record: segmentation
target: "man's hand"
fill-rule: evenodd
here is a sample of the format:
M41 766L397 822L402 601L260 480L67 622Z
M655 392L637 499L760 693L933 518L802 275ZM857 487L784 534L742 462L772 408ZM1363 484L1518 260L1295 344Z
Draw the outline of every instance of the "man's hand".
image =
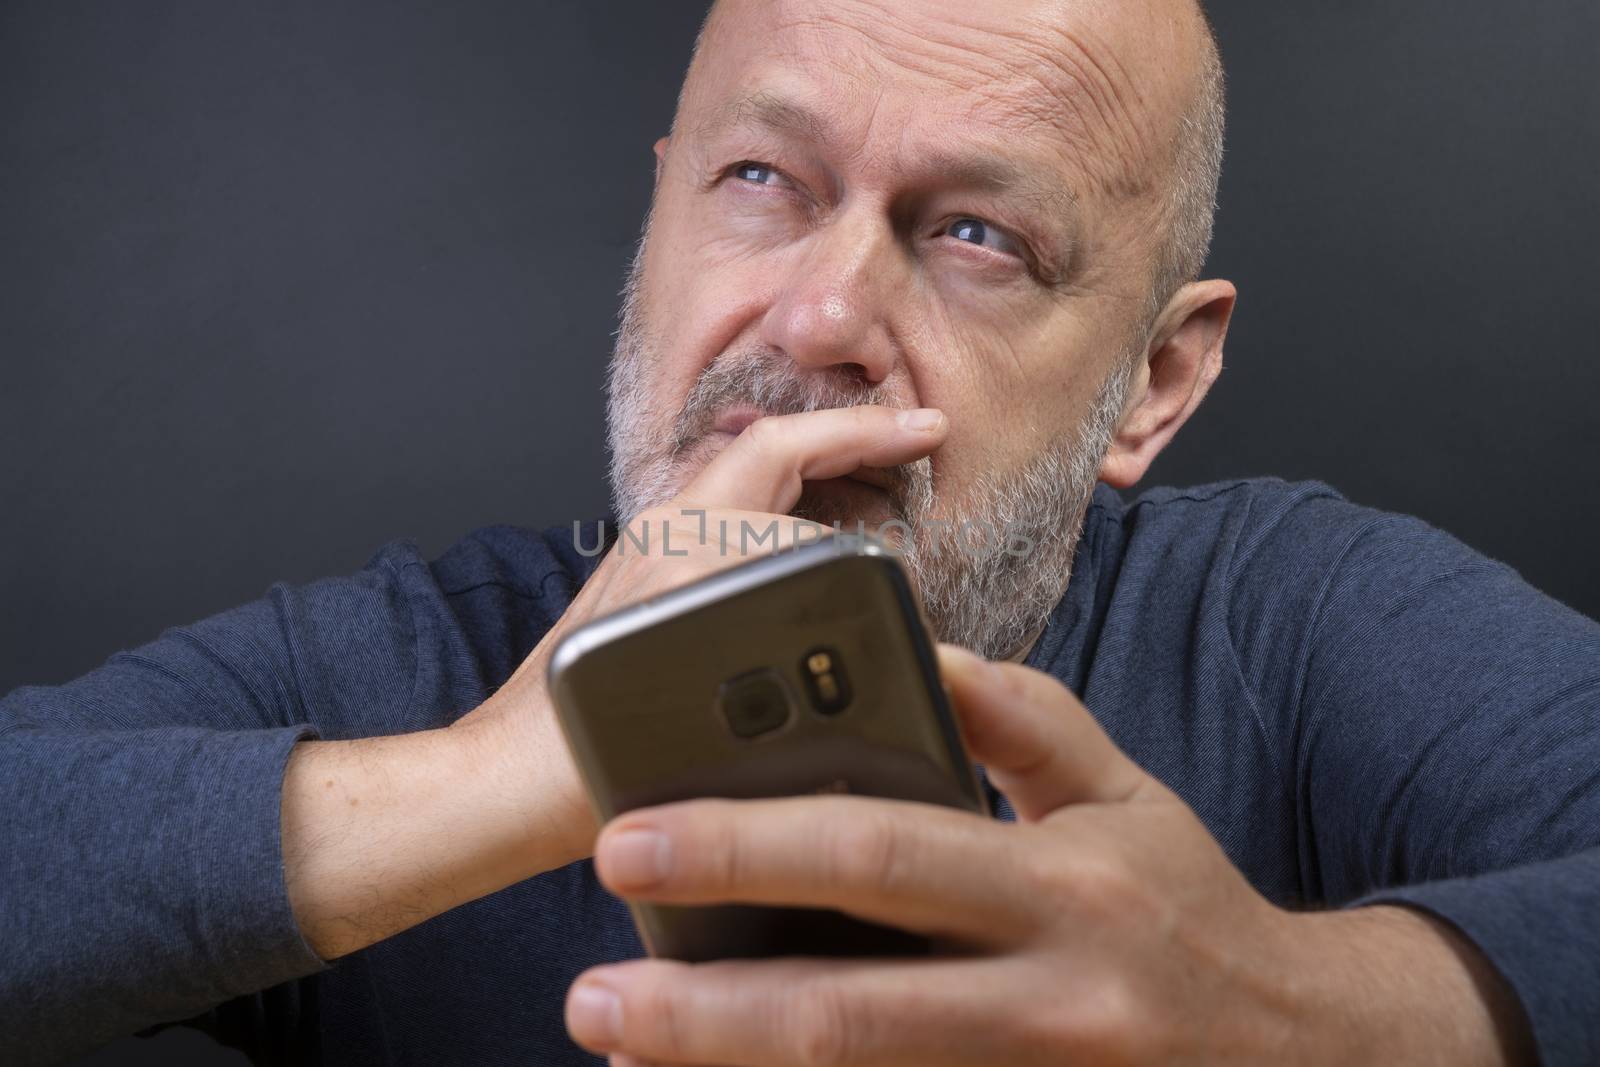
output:
M546 669L553 649L576 625L806 536L821 536L822 528L785 516L799 500L803 482L848 476L865 467L888 467L921 459L943 442L948 426L939 411L860 406L759 419L734 439L668 505L635 518L632 526L648 530L649 552L629 540L619 540L565 613L500 690L448 729L346 742L310 742L297 746L286 771L282 819L286 881L294 913L309 944L326 959L354 951L469 900L589 855L597 828L546 691ZM743 523L762 536L774 528L777 539L746 538Z
M741 902L826 907L932 936L942 951L922 959L733 961L695 965L649 959L592 969L575 982L567 1001L568 1030L586 1049L613 1053L612 1062L777 1067L1213 1062L1302 1063L1495 1063L1527 1054L1516 1005L1473 948L1417 912L1380 907L1325 914L1292 914L1270 905L1248 885L1187 806L1118 751L1072 694L1048 675L1010 664L990 664L946 645L941 658L970 748L1019 813L1016 825L933 806L840 796L744 801L694 801L627 813L605 827L595 854L601 879L621 896L675 903Z
M800 499L803 482L847 476L864 467L885 467L911 462L930 453L944 438L948 426L939 412L901 411L879 406L860 406L759 419L730 442L671 502L633 518L634 539L620 538L559 620L496 695L456 725L463 730L482 730L494 747L525 745L547 781L559 783L538 806L553 818L551 829L562 848L562 863L590 855L597 827L559 728L545 683L552 651L569 632L587 622L759 555L825 536L827 528L785 515Z

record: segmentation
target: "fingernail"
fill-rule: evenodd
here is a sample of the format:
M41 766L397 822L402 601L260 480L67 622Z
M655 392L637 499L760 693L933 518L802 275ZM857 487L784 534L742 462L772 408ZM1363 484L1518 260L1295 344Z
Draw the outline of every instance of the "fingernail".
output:
M621 1039L622 1009L620 997L608 988L593 981L577 985L569 995L567 1007L567 1026L574 1038L589 1045L610 1045Z
M897 415L897 421L902 427L913 430L929 431L935 429L941 425L944 419L942 412L935 408L921 408L917 409L900 410Z
M607 880L620 887L645 888L661 883L670 874L671 848L667 836L651 829L627 829L607 838L602 847L602 864Z

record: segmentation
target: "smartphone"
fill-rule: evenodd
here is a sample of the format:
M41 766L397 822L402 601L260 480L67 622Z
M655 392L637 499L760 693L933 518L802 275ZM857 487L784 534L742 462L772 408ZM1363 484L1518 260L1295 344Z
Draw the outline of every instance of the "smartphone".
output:
M892 550L871 536L837 534L734 567L588 623L570 633L552 654L549 678L561 725L596 811L603 822L634 808L699 797L749 798L826 793L847 793L932 803L987 814L987 806L938 673L936 654L907 571ZM745 905L688 906L633 903L633 919L649 954L692 962L740 957L899 955L927 952L925 940L832 911Z

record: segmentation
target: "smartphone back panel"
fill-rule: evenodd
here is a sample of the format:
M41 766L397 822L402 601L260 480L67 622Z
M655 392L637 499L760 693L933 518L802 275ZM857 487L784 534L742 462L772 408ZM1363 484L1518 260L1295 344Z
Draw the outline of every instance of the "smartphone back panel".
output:
M983 812L983 800L938 676L935 655L903 567L884 548L867 538L832 539L756 560L587 625L571 634L552 657L551 682L562 725L598 812L604 820L634 808L698 797L746 798L833 792L906 799ZM843 955L915 952L926 947L915 939L831 912L739 906L681 907L646 905L633 908L641 934L651 954L687 960L794 954Z

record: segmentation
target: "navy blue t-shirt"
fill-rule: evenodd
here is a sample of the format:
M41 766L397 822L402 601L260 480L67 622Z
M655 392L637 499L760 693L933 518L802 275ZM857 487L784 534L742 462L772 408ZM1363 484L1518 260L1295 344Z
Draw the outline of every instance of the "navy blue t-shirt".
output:
M301 939L286 896L279 833L282 768L296 741L385 735L450 724L504 682L563 611L596 562L576 550L572 528L476 530L431 563L409 541L388 545L357 575L273 589L261 600L164 635L63 686L18 688L0 702L0 1061L51 1061L160 1022L190 1019L263 1057L347 1064L594 1063L565 1037L561 1005L570 982L584 967L641 953L625 908L598 885L587 861L551 872L452 911L328 966ZM1130 504L1102 484L1088 511L1070 585L1028 661L1073 688L1120 747L1189 803L1249 880L1269 899L1291 907L1406 901L1452 921L1489 956L1522 1000L1545 1063L1600 1062L1600 627L1424 521L1354 506L1323 484L1257 479L1147 492Z

